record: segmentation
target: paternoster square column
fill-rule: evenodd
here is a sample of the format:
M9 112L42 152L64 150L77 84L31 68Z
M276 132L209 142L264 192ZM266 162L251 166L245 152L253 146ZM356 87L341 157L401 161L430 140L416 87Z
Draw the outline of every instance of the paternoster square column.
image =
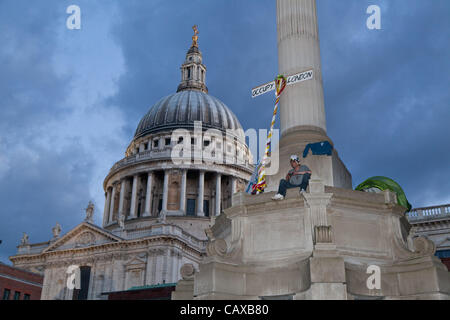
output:
M321 68L320 52L316 7L316 0L277 0L277 21L278 45L279 73L285 76L313 69L314 73L314 79L291 86L283 93L280 112L281 130L281 136L293 131L309 129L318 130L326 136L326 122L324 106L324 99Z
M277 26L279 73L287 76L305 71L313 70L313 79L287 86L282 95L280 102L280 135L278 159L279 163L278 172L267 174L267 191L277 191L280 179L284 178L290 169L290 155L298 155L302 160L302 164L306 164L312 170L312 179L321 179L325 185L346 188L352 188L351 176L335 150L333 150L332 155L313 155L309 154L303 160L302 155L307 145L326 141L333 145L332 140L327 136L320 52L316 4L316 0L277 0ZM276 150L272 156L277 156Z

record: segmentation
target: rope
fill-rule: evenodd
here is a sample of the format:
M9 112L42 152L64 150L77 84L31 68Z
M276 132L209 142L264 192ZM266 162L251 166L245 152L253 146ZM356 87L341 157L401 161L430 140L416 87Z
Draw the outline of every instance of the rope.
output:
M275 80L276 87L276 91L275 93L276 99L273 114L272 120L269 132L267 138L265 153L258 172L258 180L257 184L253 185L252 188L258 194L264 191L265 188L267 187L265 178L266 178L265 168L267 160L269 156L269 152L273 133L274 126L276 121L276 117L278 110L281 95L286 87L287 82L286 78L282 75L278 75Z

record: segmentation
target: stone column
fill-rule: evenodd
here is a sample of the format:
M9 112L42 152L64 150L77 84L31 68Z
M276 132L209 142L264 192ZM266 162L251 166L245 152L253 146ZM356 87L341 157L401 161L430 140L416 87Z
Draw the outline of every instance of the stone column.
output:
M137 192L138 179L138 175L134 175L133 177L132 188L131 202L130 211L130 218L136 218L137 216L136 208Z
M152 195L151 193L153 176L153 172L149 172L148 174L147 185L146 193L145 206L145 211L143 215L144 216L151 216L151 200Z
M186 211L186 186L187 174L187 170L182 170L182 177L180 195L180 211L183 212L184 215Z
M109 210L111 199L111 192L110 188L107 188L106 195L104 210L103 217L103 226L106 226L108 222L109 218L109 214L110 210Z
M237 178L233 176L232 178L231 176L231 191L232 195L236 193L237 191Z
M116 184L114 184L113 187L111 194L110 204L109 211L109 222L112 222L113 220L114 208L115 200L116 188Z
M326 134L326 121L324 107L324 101L321 68L317 17L316 10L316 0L277 0L277 21L278 43L279 72L284 75L288 75L312 69L314 70L314 79L289 86L283 94L280 106L280 124L282 137L290 131L312 127L320 128Z
M171 283L176 283L177 281L177 275L176 277L177 271L177 253L174 248L173 250L170 251L170 263L171 273L170 277L168 281Z
M103 286L103 290L101 291L105 292L112 291L112 279L113 267L112 263L108 263L105 267L105 274Z
M278 148L274 148L271 158L274 162L274 167L266 177L267 187L266 192L276 191L280 181L290 169L290 157L293 153L301 157L307 144L325 141L332 143L326 132L326 121L324 105L324 99L316 7L316 0L277 0L277 24L279 72L285 75L289 75L304 71L313 70L313 78L287 87L282 96L280 103L280 128L281 133ZM312 178L321 179L326 185L348 189L352 189L351 175L335 151L331 156L309 156L301 161L312 170Z
M221 193L221 174L219 173L217 173L216 180L216 189L215 208L215 216L216 216L220 215Z
M205 171L201 170L199 172L198 197L197 202L197 216L203 216L205 215L203 210L204 190L204 185Z
M44 278L43 285L41 293L41 300L50 300L49 295L50 286L51 278L51 268L47 267L44 272Z
M163 193L162 210L162 212L167 212L168 194L168 183L169 175L167 170L165 170L164 173L164 178Z
M123 211L125 192L126 181L124 178L121 182L120 195L119 203L119 207L118 212L119 212L119 216L126 214Z

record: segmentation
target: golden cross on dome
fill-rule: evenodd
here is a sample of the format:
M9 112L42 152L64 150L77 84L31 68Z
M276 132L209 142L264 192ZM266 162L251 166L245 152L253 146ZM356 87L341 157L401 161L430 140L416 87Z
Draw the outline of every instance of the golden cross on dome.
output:
M193 41L192 46L198 47L198 33L199 35L198 27L199 26L195 25L191 28L194 30L194 36L192 38Z

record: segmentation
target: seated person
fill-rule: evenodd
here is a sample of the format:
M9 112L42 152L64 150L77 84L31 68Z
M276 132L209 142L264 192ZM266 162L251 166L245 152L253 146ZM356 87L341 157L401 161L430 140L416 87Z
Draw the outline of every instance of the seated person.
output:
M312 171L311 173L310 169L305 165L301 165L299 157L293 154L290 158L290 163L293 169L289 171L285 179L280 180L278 192L272 199L275 200L283 200L286 195L287 189L299 187L300 188L300 192L304 192L308 186Z

